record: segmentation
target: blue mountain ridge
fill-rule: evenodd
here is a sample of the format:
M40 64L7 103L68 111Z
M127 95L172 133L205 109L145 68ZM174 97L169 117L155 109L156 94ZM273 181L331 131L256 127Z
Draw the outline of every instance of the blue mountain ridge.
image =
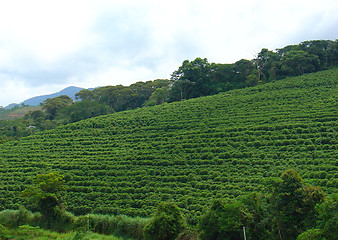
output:
M23 104L31 106L38 106L45 100L49 98L54 98L62 95L66 95L75 100L75 94L84 89L84 88L77 87L73 86L70 86L58 92L46 95L43 95L30 98L26 100L19 104L21 104ZM11 104L4 108L9 109L15 107L17 104Z

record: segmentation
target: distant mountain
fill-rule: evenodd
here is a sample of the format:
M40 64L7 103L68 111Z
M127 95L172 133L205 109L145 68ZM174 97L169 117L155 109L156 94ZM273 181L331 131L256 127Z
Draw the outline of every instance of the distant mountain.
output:
M85 88L73 87L75 86L71 86L64 89L59 92L47 95L37 96L23 101L23 104L33 106L37 106L45 100L49 98L54 98L62 95L66 95L75 100L75 94L84 89Z
M13 103L11 104L7 105L9 106L4 107L4 109L10 109L18 105L19 104Z

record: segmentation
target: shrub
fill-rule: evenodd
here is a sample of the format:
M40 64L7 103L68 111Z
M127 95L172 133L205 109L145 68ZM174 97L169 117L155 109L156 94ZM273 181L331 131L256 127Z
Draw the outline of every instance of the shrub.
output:
M155 213L153 217L150 221L144 228L144 239L149 240L172 240L176 238L180 232L182 232L186 225L185 220L179 208L173 203L169 202L159 204Z
M111 234L119 236L130 237L136 239L142 239L143 235L143 229L149 220L145 218L132 218L122 215L116 216L112 215L90 214L87 215L78 217L76 221L75 226L80 229L89 230L97 233L104 234Z
M11 210L7 209L0 212L0 224L4 225L6 227L11 228L15 228L21 225L26 225L28 224L33 225L37 225L37 224L42 216L38 213L34 214L26 209L20 205L19 210Z
M0 225L0 239L12 239L12 237L9 230L4 226L1 224Z
M251 216L245 206L240 202L236 201L224 203L220 200L215 200L212 204L211 208L206 214L202 216L199 226L200 234L200 238L204 240L216 240L237 239L241 239L242 233L242 226L250 220Z

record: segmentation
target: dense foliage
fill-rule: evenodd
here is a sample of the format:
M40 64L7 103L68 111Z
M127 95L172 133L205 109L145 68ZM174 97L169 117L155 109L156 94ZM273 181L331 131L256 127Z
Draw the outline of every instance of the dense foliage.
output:
M159 204L155 212L153 218L149 222L144 228L144 240L173 240L183 231L186 226L185 220L179 208L173 203L169 202Z
M102 234L118 236L135 239L156 240L198 240L225 240L246 239L250 240L259 239L269 240L310 239L323 239L334 240L337 235L337 198L333 195L325 198L321 188L306 184L296 170L290 169L281 174L280 178L269 178L266 190L232 199L219 199L213 200L211 207L200 216L198 226L188 226L180 209L172 202L163 202L159 204L151 219L139 218L132 218L122 215L102 215L92 214L77 216L65 211L61 211L58 205L50 207L48 202L42 202L44 211L46 205L53 214L49 214L49 220L52 224L46 225L46 212L32 213L21 206L18 210L7 210L0 211L0 237L5 239L10 238L8 233L16 229L28 228L38 236L41 232L39 227L60 232L78 231L74 239L82 239L90 231ZM49 192L55 192L63 185L62 176L57 173L37 174L36 181L40 189Z
M68 210L77 214L97 213L124 214L132 216L150 216L160 202L170 200L176 202L185 214L189 223L197 223L196 216L200 216L206 203L216 198L232 198L265 188L265 178L278 176L287 169L293 168L298 170L304 180L321 187L328 194L337 193L337 116L336 99L338 70L334 69L273 82L250 88L232 91L212 96L122 112L90 119L25 137L18 141L5 142L1 144L0 161L0 209L16 209L22 202L19 193L32 183L36 174L57 170L62 174L69 187L65 194Z

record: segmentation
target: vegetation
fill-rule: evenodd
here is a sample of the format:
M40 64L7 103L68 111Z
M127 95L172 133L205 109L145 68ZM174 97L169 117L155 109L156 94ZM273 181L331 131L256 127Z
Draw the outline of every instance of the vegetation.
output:
M266 177L276 177L287 169L294 168L302 175L305 180L323 188L328 194L337 193L336 139L337 139L336 78L338 70L329 70L316 73L216 95L118 113L82 121L26 137L19 140L1 143L0 205L1 209L17 209L22 202L19 196L20 191L33 183L34 175L57 170L65 177L68 189L64 196L70 211L76 214L98 213L120 214L148 217L160 202L170 200L176 202L186 215L189 222L197 222L194 218L200 214L205 203L215 198L233 198L262 188Z
M101 115L165 103L215 94L235 89L254 86L292 76L296 76L336 67L338 63L338 42L329 40L314 40L303 42L297 45L291 45L272 51L264 48L251 60L242 59L232 64L209 63L207 59L197 58L193 61L185 60L179 68L172 73L170 80L159 80L135 83L127 87L122 85L101 87L91 90L85 89L75 94L79 101L74 101L65 95L45 100L42 104L42 109L34 109L19 121L0 122L0 133L1 137L0 141L16 139L36 132L54 128L58 126L82 120ZM5 112L4 119L10 115L0 107L0 120L2 116L1 112ZM14 114L10 116L19 116Z
M47 225L44 216L39 213L33 213L22 207L18 210L7 210L0 211L0 239L9 239L11 235L21 235L20 230L22 226L30 226L31 233L35 232L35 236L46 235L46 232L41 230L43 229L62 233L69 232L67 239L91 239L88 235L96 236L92 233L97 233L97 238L100 239L121 239L117 237L125 239L142 239L144 226L149 222L149 219L141 218L132 218L122 215L117 216L109 215L90 214L77 217L68 212L63 211L62 213L54 214L54 218L48 219L55 225ZM98 234L102 234L115 236L115 238L105 238L98 235ZM57 206L53 211L59 212ZM53 233L52 235L60 236L60 234Z
M39 109L41 107L28 106L24 105L20 106L18 105L10 109L8 109L0 108L0 120L12 120L24 117L24 115L32 111Z
M13 229L9 229L5 227L0 224L0 239L7 240L17 239L24 240L29 240L33 239L38 240L43 240L47 239L49 240L54 239L61 240L79 240L77 239L86 240L94 240L92 239L101 240L123 240L127 238L112 236L108 236L91 232L77 232L59 233L46 230L40 228L27 225L22 225L17 228Z
M20 234L20 226L29 225L33 227L45 228L59 232L70 231L77 235L90 231L136 239L196 239L198 234L201 239L242 239L245 233L247 239L334 239L337 234L337 96L338 68L312 73L306 73L331 67L337 59L331 53L336 43L323 41L291 46L276 51L262 50L254 61L240 60L233 65L209 64L205 58L186 62L173 74L170 84L165 80L137 84L129 87L117 86L83 91L78 94L82 101L74 103L64 96L46 100L41 110L33 111L17 123L20 128L15 128L7 121L2 123L0 130L13 135L1 135L0 146L0 214L1 234ZM323 44L324 54L316 52L319 42ZM26 128L27 123L34 123L36 128ZM108 112L115 112L109 115L94 117ZM73 121L77 122L56 127ZM298 57L304 60L297 63ZM222 92L230 89L248 87Z
M298 172L293 169L288 169L277 179L270 179L267 192L256 192L230 200L219 199L214 200L209 210L201 216L197 228L192 226L196 230L190 230L181 211L173 202L164 202L159 204L151 219L132 218L121 215L117 216L109 215L96 215L90 214L77 217L60 209L57 205L51 207L48 201L42 201L42 211L48 207L53 214L48 214L48 221L54 224L46 225L46 213L33 213L22 207L17 210L4 210L0 212L0 237L6 239L11 238L10 234L20 235L22 232L38 236L45 234L40 228L51 229L61 232L76 232L74 239L86 239L90 231L102 234L118 236L134 239L179 240L187 239L194 240L199 239L203 240L232 239L256 239L326 239L331 240L335 239L337 231L337 211L336 200L330 197L325 199L324 194L320 188L305 184ZM54 188L60 186L59 181L54 179L60 179L56 173L38 175L37 179L44 179L42 185Z
M167 202L169 203L163 203L159 204L153 217L150 221L144 228L144 240L173 240L186 228L186 223L184 218L179 208L173 203Z

